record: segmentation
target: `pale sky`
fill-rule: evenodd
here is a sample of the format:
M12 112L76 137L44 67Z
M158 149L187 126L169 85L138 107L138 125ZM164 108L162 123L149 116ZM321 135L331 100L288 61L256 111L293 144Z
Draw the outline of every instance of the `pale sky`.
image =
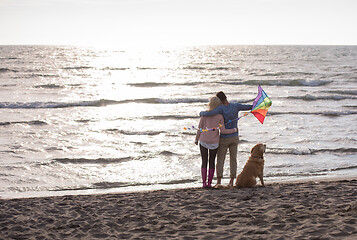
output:
M34 44L109 45L139 44L162 45L178 44L187 45L246 44L292 44L357 45L357 0L0 0L0 44Z

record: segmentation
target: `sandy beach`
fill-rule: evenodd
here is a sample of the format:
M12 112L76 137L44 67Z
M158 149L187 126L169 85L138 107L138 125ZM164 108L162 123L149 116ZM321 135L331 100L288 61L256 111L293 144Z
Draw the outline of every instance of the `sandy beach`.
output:
M357 179L331 181L288 183L271 183L266 186L249 189L218 190L201 188L118 194L94 195L84 195L40 198L0 200L0 239L357 239Z

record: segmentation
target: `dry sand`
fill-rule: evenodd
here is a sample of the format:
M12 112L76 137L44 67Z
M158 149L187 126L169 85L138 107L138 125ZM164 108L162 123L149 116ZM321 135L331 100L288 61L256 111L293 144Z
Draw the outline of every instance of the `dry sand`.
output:
M119 194L53 197L24 199L0 200L0 239L181 239L357 239L357 180L341 180L335 181L269 184L264 188L223 190L191 189L172 190Z

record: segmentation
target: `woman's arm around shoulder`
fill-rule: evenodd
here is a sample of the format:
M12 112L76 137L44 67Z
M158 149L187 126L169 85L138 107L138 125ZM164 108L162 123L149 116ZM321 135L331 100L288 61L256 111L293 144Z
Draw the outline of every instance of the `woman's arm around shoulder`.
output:
M238 130L237 128L231 129L226 129L225 126L224 120L223 116L219 114L220 115L216 115L219 116L219 124L221 125L220 130L222 134L231 134L237 132Z

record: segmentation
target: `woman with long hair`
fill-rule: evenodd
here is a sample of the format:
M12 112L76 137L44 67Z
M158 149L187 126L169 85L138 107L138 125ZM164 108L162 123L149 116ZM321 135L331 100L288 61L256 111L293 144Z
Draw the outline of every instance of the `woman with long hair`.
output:
M231 129L225 129L224 119L221 114L211 116L207 117L201 117L198 128L202 130L197 130L196 138L195 143L197 146L199 142L199 144L202 161L201 170L202 180L204 189L206 187L211 188L212 180L214 175L215 169L215 160L219 144L220 133L229 134L237 132L237 128ZM210 98L208 106L208 112L213 110L222 104L221 100L216 96ZM208 166L208 183L207 180L207 164Z

